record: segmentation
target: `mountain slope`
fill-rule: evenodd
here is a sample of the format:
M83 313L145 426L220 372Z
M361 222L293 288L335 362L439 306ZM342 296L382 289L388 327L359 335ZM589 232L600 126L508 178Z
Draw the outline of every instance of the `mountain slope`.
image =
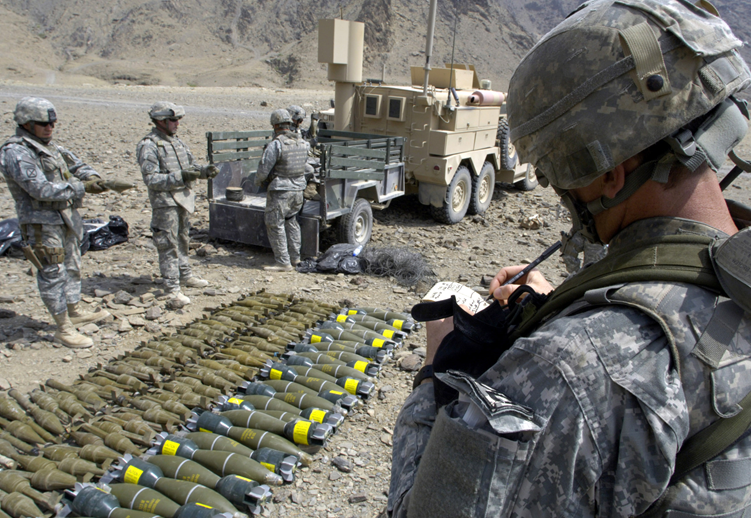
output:
M170 85L296 87L318 87L327 85L325 65L317 63L317 19L337 17L365 22L365 77L380 78L384 73L389 81L408 83L410 66L423 66L428 7L427 0L319 0L313 3L290 0L112 0L105 2L93 0L0 0L0 23L4 30L0 34L0 68L5 78L52 83L108 82L112 83ZM434 65L450 62L453 48L455 62L474 63L482 77L492 79L494 87L504 89L516 64L533 43L580 3L576 0L440 0L433 54ZM724 0L716 2L741 39L749 39L751 6L748 0L731 2Z

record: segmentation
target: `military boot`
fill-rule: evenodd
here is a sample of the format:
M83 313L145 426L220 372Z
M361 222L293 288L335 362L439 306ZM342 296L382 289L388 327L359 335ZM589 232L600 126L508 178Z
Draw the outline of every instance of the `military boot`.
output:
M195 276L192 276L185 279L181 279L181 284L186 287L191 288L199 288L206 287L210 284L208 281Z
M177 308L190 304L190 300L187 296L183 294L179 288L168 292L168 301L172 301L171 305Z
M77 332L70 319L67 312L63 312L57 315L52 315L57 325L57 329L54 335L54 340L69 348L87 348L93 346L93 340Z
M83 309L80 303L76 303L74 304L68 304L68 315L72 324L76 325L83 323L95 322L103 319L110 315L108 311L101 309L95 312L89 312Z

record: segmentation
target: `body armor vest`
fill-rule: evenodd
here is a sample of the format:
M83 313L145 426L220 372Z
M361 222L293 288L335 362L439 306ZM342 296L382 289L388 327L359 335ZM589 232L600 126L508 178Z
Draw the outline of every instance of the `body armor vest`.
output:
M46 178L50 182L59 183L68 181L71 177L65 160L55 144L45 145L26 137L14 136L9 139L4 145L11 144L19 144L24 146L33 151L39 160L42 169ZM81 204L75 204L74 200L66 201L46 201L30 198L31 207L35 210L63 210L70 207L77 207Z
M291 133L283 133L275 137L281 142L281 155L274 166L274 174L279 177L291 178L304 176L308 152L308 147L299 135Z
M163 139L152 133L146 137L157 145L160 162L160 167L170 173L179 173L181 170L189 168L191 164L184 144L179 139L174 138L170 141Z

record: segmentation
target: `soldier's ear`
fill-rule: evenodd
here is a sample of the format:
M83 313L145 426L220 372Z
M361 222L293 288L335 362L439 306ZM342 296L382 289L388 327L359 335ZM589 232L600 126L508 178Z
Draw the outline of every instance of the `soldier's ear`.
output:
M611 199L616 197L623 187L625 183L626 170L623 164L620 164L612 170L606 173L602 178L602 185L603 189L602 194Z

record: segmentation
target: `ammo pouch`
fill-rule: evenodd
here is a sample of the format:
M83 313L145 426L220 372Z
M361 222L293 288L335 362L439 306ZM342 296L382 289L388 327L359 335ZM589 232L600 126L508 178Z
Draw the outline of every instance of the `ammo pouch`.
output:
M526 286L522 286L513 293L509 300L509 305L504 307L495 302L478 313L471 315L464 311L456 302L456 298L417 304L410 311L416 321L428 321L454 316L454 330L444 338L434 358L433 367L434 373L444 373L449 370L460 371L476 379L495 363L503 352L510 348L514 340L511 335L513 328L521 322L525 314L525 308L540 307L548 296L538 294ZM457 391L435 377L433 383L437 409L457 399ZM520 300L520 296L525 293L530 295Z
M50 247L34 244L33 249L34 253L43 266L49 266L63 263L65 259L65 249L57 247Z

